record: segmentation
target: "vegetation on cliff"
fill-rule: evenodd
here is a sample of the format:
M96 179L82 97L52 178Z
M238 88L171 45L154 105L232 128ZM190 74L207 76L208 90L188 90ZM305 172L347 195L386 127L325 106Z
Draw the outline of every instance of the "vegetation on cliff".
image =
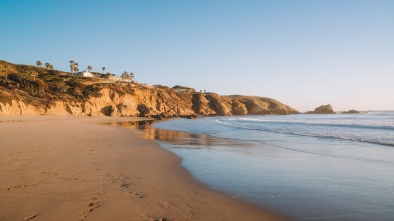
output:
M235 95L231 96L220 96L214 93L205 93L197 92L193 89L181 86L169 87L158 85L153 86L130 82L115 82L108 79L106 75L99 73L93 73L99 77L93 78L78 77L52 68L45 68L40 66L18 65L0 61L0 115L32 115L47 114L93 116L136 116L169 117L189 117L199 115L234 115L267 114L294 114L300 112L273 99L267 98Z

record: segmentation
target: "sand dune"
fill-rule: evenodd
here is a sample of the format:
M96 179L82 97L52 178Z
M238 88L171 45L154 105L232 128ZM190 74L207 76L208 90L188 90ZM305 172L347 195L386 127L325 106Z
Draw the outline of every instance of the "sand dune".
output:
M211 190L198 182L180 165L181 159L169 152L159 147L156 143L138 138L132 130L124 128L104 125L105 122L118 122L135 120L137 118L45 116L20 116L18 117L0 117L0 220L168 220L283 220L283 218L247 203L233 199L226 194Z

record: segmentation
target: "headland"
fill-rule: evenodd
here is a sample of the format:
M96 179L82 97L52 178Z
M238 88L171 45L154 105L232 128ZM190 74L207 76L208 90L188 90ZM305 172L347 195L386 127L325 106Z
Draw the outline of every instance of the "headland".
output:
M136 117L152 117L159 118L184 117L193 118L199 115L207 116L252 115L293 114L300 112L272 98L236 95L228 96L222 96L213 92L197 91L195 89L181 86L167 87L168 86L142 84L128 79L116 80L120 78L110 74L102 74L93 72L88 75L84 72L80 75L37 66L13 64L5 61L0 61L0 115L61 115L84 116L113 116Z

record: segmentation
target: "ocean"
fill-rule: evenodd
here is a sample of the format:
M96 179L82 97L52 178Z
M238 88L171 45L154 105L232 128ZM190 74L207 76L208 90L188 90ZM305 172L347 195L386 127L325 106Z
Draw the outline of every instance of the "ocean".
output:
M240 198L276 212L286 215L294 220L394 220L394 112L370 112L359 114L309 115L303 114L280 116L249 116L205 117L192 120L186 119L174 119L155 124L149 130L148 138L157 140L163 148L173 152L182 158L182 165L196 178L211 188L226 192L235 198Z

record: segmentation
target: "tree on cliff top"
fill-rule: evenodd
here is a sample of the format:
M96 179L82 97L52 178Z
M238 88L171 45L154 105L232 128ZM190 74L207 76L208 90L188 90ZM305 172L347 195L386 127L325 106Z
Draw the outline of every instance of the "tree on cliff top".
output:
M73 61L73 60L68 61L70 62L70 66L71 74L75 73L75 72L79 71L78 64L78 63Z
M129 76L128 72L124 71L121 75L122 80L123 79L127 79Z
M37 60L39 61L36 62L37 66L41 66L42 65L41 61Z
M78 72L79 71L79 67L77 66L80 65L76 62L75 62L73 67L74 71L74 72Z
M124 71L121 76L120 78L124 80L130 81L131 83L132 79L133 81L134 75L131 71L130 74L128 72Z
M74 61L72 60L69 61L70 63L71 74L73 74L74 68L75 70L74 65Z

